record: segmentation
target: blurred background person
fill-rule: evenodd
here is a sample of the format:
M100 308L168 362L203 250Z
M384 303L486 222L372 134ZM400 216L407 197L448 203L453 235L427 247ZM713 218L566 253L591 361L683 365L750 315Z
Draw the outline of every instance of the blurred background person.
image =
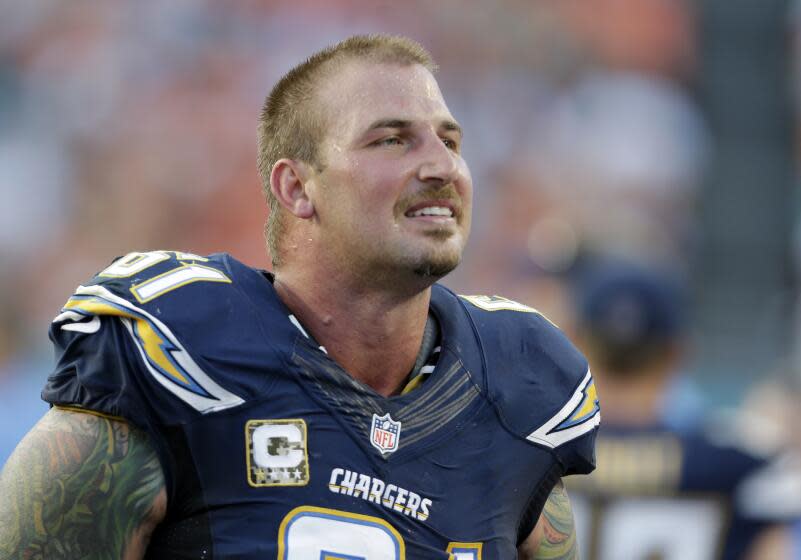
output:
M587 560L648 560L783 559L792 558L792 526L801 516L801 470L781 456L773 458L747 446L749 439L734 426L715 421L713 429L706 429L708 419L698 415L692 422L675 422L676 410L682 410L679 395L670 387L681 374L685 352L687 321L681 283L674 271L645 267L628 262L608 261L587 266L576 282L578 307L574 338L590 360L603 405L603 419L597 446L598 469L584 482L571 487L584 554Z

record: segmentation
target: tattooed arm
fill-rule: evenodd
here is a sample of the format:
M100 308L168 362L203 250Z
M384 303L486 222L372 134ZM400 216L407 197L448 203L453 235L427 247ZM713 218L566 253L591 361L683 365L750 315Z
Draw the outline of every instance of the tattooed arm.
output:
M560 480L550 494L545 504L540 518L531 534L519 548L519 560L578 560L578 549L573 515L568 496L563 484Z
M165 515L167 502L163 472L156 455L145 434L122 421L89 413L54 408L49 411L22 441L6 464L0 476L0 560L23 559L64 560L77 558L134 560L143 558L152 531Z

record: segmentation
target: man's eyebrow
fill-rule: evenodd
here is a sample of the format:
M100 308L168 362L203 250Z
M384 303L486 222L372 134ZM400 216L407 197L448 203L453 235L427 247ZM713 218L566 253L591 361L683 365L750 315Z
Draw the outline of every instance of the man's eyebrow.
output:
M453 131L457 133L461 136L463 136L463 130L461 126L455 121L451 120L446 120L442 122L441 127L447 131Z
M405 129L410 128L412 124L411 121L407 120L390 118L391 119L381 119L374 122L366 129L369 131L379 129L387 128L398 129Z
M413 124L410 120L391 118L387 119L381 119L374 122L368 126L367 131L387 128L392 129L398 129L402 130L410 128ZM446 131L452 131L458 133L461 137L463 134L462 127L456 122L452 120L443 120L439 126Z

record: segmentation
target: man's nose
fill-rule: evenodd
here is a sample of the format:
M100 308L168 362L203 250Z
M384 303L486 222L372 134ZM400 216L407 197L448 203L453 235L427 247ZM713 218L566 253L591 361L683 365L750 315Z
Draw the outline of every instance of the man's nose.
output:
M437 135L433 135L433 137L427 138L423 146L423 157L418 172L418 177L422 182L431 183L449 184L456 181L459 171L456 154L444 144L441 138Z

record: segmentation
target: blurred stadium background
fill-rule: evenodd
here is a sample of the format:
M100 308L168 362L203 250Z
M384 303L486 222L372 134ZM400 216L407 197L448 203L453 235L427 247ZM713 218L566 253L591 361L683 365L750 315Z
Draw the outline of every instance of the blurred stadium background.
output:
M691 352L672 401L679 414L703 408L734 407L769 380L790 391L799 384L797 291L801 244L798 216L797 70L801 62L795 52L796 6L784 1L642 0L527 0L285 1L143 0L134 1L38 0L4 3L0 27L0 463L46 408L37 395L52 363L46 327L75 287L120 254L162 248L204 253L226 251L254 266L269 267L261 231L266 215L255 164L256 119L265 94L275 80L305 55L353 33L384 32L407 34L428 46L442 67L438 77L451 109L466 129L465 151L477 188L473 240L462 267L445 282L461 293L496 293L534 305L570 332L572 311L571 282L581 265L599 255L612 255L672 269L685 280L691 300Z

